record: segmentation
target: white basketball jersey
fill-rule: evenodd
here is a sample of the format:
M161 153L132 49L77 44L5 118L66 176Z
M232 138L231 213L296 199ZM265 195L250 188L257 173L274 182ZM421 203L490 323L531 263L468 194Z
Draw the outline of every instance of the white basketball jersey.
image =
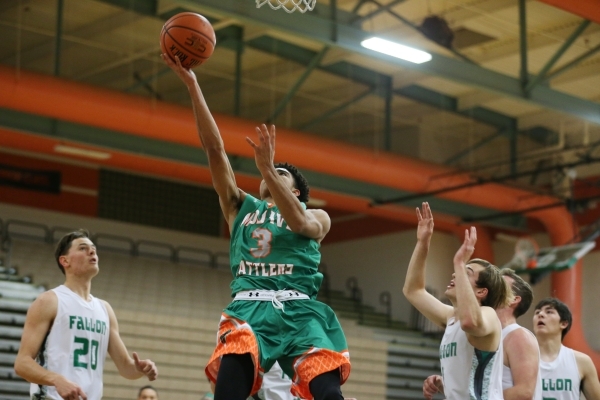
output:
M58 299L57 315L37 357L37 361L40 365L48 370L59 374L79 385L87 396L88 400L98 400L102 399L103 385L102 381L104 361L106 357L110 331L109 318L107 311L102 301L93 297L89 303L62 284L53 290ZM54 386L31 384L30 393L32 399L41 400L54 399L59 400L63 398L58 395Z
M543 398L550 400L580 400L580 376L574 352L572 349L562 345L557 358L551 362L540 361L540 365L542 376L542 382Z
M468 341L466 333L461 329L460 322L451 317L448 322L440 347L440 358L445 396L449 400L503 400L502 382L503 349L501 340L498 350L494 352L483 352L474 348Z
M503 390L510 388L514 386L511 369L505 365L503 361L503 374L502 378ZM502 342L508 334L518 329L523 329L534 337L535 337L533 333L527 329L515 323L507 326L502 330ZM538 369L537 382L534 394L533 400L542 400L542 387L541 372L539 368ZM539 353L539 347L538 349L538 355Z
M276 362L270 370L263 375L263 381L262 386L258 393L260 399L265 400L301 400L298 398L293 396L290 391L292 383L291 379L285 374L277 362Z

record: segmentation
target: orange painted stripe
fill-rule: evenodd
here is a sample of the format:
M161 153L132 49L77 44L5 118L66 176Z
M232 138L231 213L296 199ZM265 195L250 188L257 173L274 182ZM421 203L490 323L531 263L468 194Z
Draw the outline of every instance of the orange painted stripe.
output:
M542 2L547 4L577 15L581 17L595 22L600 24L600 2L597 0L539 0Z

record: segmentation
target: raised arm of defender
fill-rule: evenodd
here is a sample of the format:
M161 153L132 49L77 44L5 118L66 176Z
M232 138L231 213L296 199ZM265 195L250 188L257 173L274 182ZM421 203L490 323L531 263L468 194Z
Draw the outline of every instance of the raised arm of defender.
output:
M198 132L203 148L207 155L214 188L218 194L222 211L230 226L238 213L239 205L246 194L237 187L234 174L224 148L224 144L217 126L206 103L196 79L195 74L190 70L183 68L177 57L175 64L168 56L162 55L163 60L179 77L186 85L190 94Z
M477 298L469 280L469 275L474 273L473 269L467 265L474 251L474 247L477 240L476 227L471 227L470 230L465 230L465 238L461 247L455 255L454 260L455 281L457 306L456 307L456 316L460 320L462 329L470 336L469 340L474 347L485 350L486 346L477 345L473 342L472 338L487 337L495 333L499 325L499 322L495 310L489 307L482 307Z
M274 166L275 140L276 133L275 126L271 125L268 129L264 124L256 128L258 139L258 144L251 139L247 137L246 141L254 148L256 164L269 190L269 192L286 222L292 231L314 239L319 241L323 239L328 232L331 224L328 214L322 210L305 210L300 202L294 194L284 183Z
M451 306L446 305L426 291L425 286L425 267L431 239L433 233L434 223L432 213L428 203L424 202L422 205L422 211L417 208L416 211L418 221L417 234L417 242L409 263L405 283L403 289L403 293L412 305L416 308L427 318L439 326L445 327L448 319L452 316L453 310Z

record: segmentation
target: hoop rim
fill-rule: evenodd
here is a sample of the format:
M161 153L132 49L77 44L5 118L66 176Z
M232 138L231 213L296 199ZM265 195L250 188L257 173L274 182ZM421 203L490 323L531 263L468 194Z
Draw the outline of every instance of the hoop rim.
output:
M260 9L263 5L268 4L274 10L283 9L288 13L292 13L297 10L301 13L304 13L308 11L312 11L316 7L317 0L256 0L256 7Z

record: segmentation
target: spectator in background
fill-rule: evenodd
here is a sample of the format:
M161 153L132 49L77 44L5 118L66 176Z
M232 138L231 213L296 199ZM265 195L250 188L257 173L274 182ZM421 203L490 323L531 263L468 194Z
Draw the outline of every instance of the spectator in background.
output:
M150 385L145 385L147 386L144 386L139 389L138 396L137 400L158 400L159 396L157 391L154 387Z

